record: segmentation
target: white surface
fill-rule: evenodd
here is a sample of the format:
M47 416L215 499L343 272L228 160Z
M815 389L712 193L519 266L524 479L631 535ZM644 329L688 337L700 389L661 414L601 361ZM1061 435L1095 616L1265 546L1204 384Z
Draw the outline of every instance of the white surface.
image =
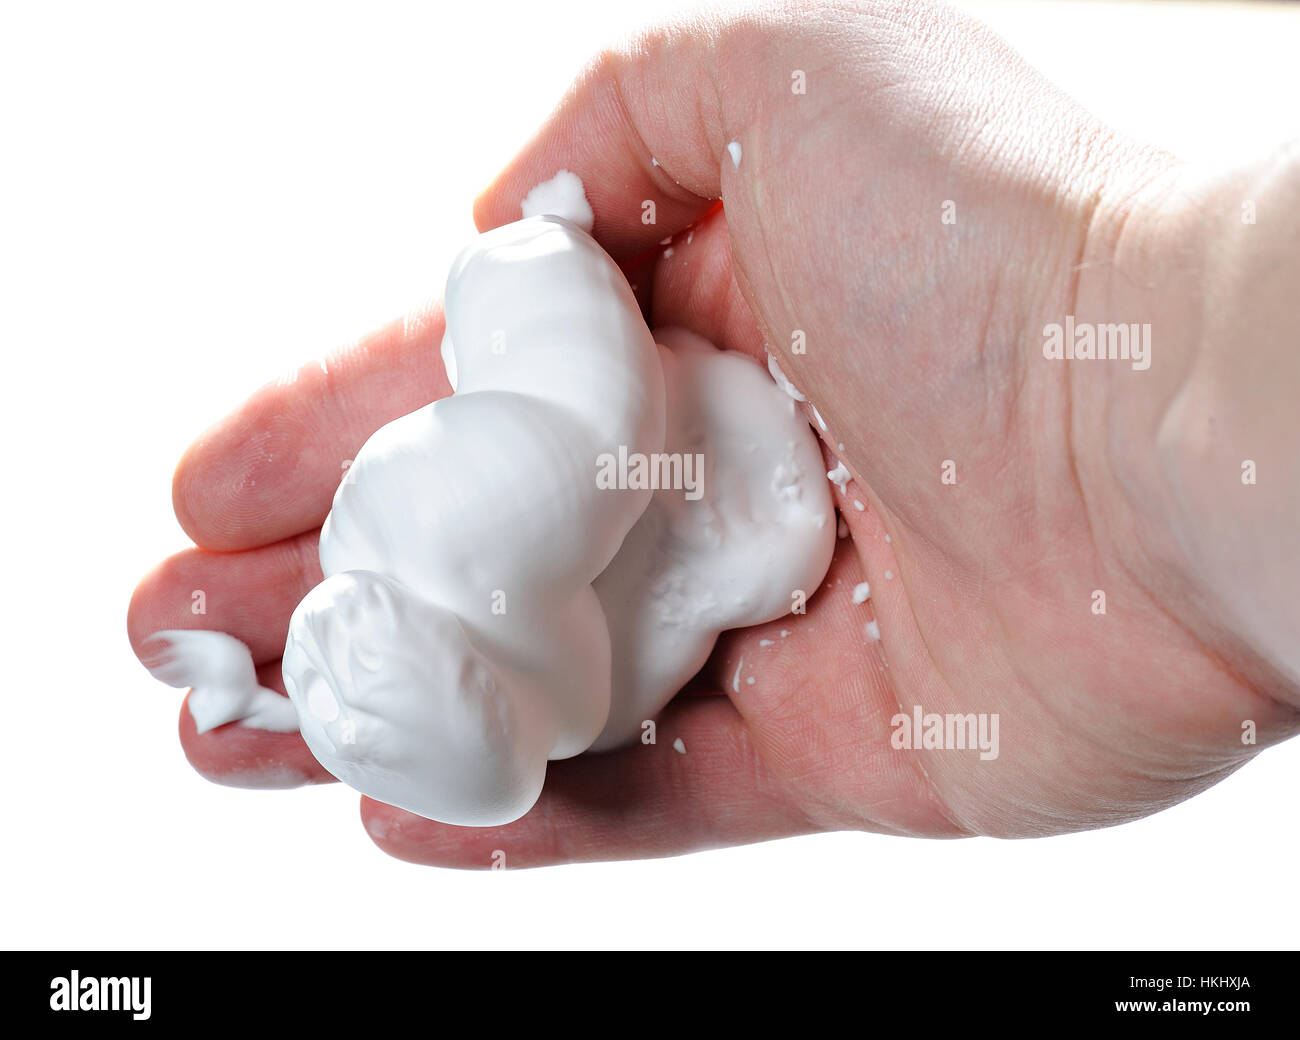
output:
M354 794L340 787L257 793L211 786L189 770L174 734L179 698L152 681L128 651L123 614L132 585L161 556L186 544L170 513L170 471L191 436L270 375L374 326L440 286L445 267L470 230L469 201L534 127L594 48L660 4L552 4L254 5L7 5L0 14L0 339L3 379L5 597L0 608L7 672L3 726L5 945L96 947L752 945L1294 947L1300 915L1292 892L1300 843L1300 743L1278 747L1202 797L1125 828L1032 842L921 842L854 834L819 836L664 861L466 874L400 864L375 851L358 822ZM988 8L994 24L1101 114L1192 155L1273 138L1294 113L1300 10L1126 10L1089 2L1066 10L1042 2ZM293 900L271 879L294 878Z

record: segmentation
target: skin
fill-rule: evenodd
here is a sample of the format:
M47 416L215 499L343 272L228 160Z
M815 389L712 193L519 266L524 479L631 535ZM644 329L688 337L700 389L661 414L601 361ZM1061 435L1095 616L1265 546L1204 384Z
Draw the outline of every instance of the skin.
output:
M1038 836L1118 824L1150 814L1200 792L1300 727L1300 547L1295 529L1300 500L1293 394L1300 363L1286 319L1299 282L1297 150L1209 172L1117 136L1041 78L985 28L958 13L926 4L871 4L761 9L664 25L596 58L542 129L475 204L481 230L516 219L527 189L565 167L581 176L596 214L595 236L628 271L652 325L678 324L761 359L767 346L825 419L827 469L842 458L854 479L834 496L849 530L806 614L724 636L700 677L660 717L657 743L552 764L543 798L526 817L502 829L455 829L362 798L363 823L384 852L419 863L486 868L500 849L511 867L663 855L838 828L922 836ZM278 662L292 608L321 577L315 543L343 465L378 426L449 392L438 356L442 317L435 305L252 397L190 447L175 473L175 512L198 547L164 561L138 586L128 615L131 640L189 621L190 590L207 590L206 623L250 644L264 683L281 688ZM328 781L297 736L226 726L199 737L184 710L180 738L194 766L214 781L284 785ZM1078 321L1151 323L1153 365L1044 359L1042 327L1073 313ZM998 713L1001 753L892 748L893 716L918 704L927 712ZM1241 460L1256 460L1258 484L1242 484ZM872 599L854 605L852 587L867 579ZM1241 223L1244 199L1259 206L1255 225ZM642 224L643 199L656 202L656 223ZM806 94L792 93L792 70L806 73ZM739 168L726 155L730 140L744 148ZM806 353L792 352L794 329L806 334ZM956 484L941 481L945 459L955 463ZM863 634L874 617L882 640Z

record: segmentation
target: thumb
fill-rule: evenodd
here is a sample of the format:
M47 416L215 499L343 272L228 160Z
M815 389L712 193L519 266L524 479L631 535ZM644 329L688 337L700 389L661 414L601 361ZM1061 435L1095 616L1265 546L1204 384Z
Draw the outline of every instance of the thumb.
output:
M476 201L473 218L481 231L520 219L522 198L535 186L564 168L580 176L595 216L593 235L616 260L625 261L692 224L735 185L735 170L726 147L742 130L724 117L723 96L739 111L759 113L762 86L751 53L756 43L753 34L742 34L736 22L701 14L691 20L648 30L620 46L603 51L587 66L540 130Z
M475 221L482 230L520 218L523 197L563 168L581 177L595 216L593 235L616 260L627 261L698 220L719 197L724 203L734 280L785 376L819 408L856 474L884 498L906 497L897 474L937 456L988 417L987 387L971 375L970 358L982 358L995 373L1018 364L1012 332L1026 325L1023 297L1066 288L1098 186L1084 177L1068 185L1062 170L1080 165L1104 128L1030 69L980 23L939 5L900 2L794 8L778 6L725 14L701 14L648 30L593 60L539 132L475 203ZM940 222L945 199L957 199L964 217L955 229Z

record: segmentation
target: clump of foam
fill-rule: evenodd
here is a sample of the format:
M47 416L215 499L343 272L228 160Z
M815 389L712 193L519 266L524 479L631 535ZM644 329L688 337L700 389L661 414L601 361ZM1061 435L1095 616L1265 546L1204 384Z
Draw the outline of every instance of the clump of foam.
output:
M565 169L561 169L550 179L535 186L521 202L522 213L525 218L535 216L557 216L568 220L590 233L594 225L594 214L586 195L582 181L577 175Z
M785 375L773 353L767 352L767 367L773 379L782 390L795 401L802 402L807 400L806 396L801 393Z
M676 328L649 332L620 268L574 220L578 178L563 171L524 200L535 215L480 236L456 261L448 278L443 356L456 393L387 424L366 441L337 493L319 539L323 579L294 610L281 666L291 702L258 686L247 647L220 633L189 634L211 645L160 676L192 687L204 725L268 718L279 709L328 772L371 797L443 823L496 826L523 816L540 794L548 761L630 742L704 664L722 631L774 621L792 610L792 590L815 591L829 566L835 543L834 512L827 484L800 476L820 471L821 450L811 428L757 362ZM700 483L600 484L602 457L684 461L702 459ZM218 689L222 711L203 709ZM743 662L731 682L738 693Z
M197 630L166 630L155 633L145 641L143 662L155 678L176 688L192 688L187 708L201 734L233 721L248 727L289 733L299 728L297 712L289 699L258 683L251 655L245 644L225 632Z

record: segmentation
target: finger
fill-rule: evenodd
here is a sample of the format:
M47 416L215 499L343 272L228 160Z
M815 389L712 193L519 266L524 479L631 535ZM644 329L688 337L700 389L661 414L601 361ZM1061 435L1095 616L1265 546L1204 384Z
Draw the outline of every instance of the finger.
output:
M483 230L521 218L521 201L533 187L565 168L581 177L596 219L593 234L617 260L631 256L698 219L718 197L727 197L737 173L726 148L741 132L727 117L751 114L775 99L784 85L754 64L755 34L744 32L740 22L702 13L687 21L654 29L600 55L582 74L536 136L500 174L475 203L475 223Z
M640 744L607 754L590 754L550 764L543 793L537 805L523 818L501 828L466 828L440 824L367 798L362 800L362 819L371 838L389 855L416 863L467 868L530 867L569 862L668 856L705 848L750 843L818 829L769 776L732 705L723 698L711 697L674 702L658 720L655 744Z
M769 347L737 278L726 214L720 210L709 214L662 246L655 269L651 318L652 327L681 326L690 329L724 349L745 353L766 366L769 362ZM842 452L840 445L846 425L834 403L815 411L811 400L798 404L830 452Z
M321 525L347 465L370 435L382 425L450 393L439 351L444 325L440 304L393 323L324 361L309 362L287 377L263 387L233 412L201 435L180 460L173 483L173 502L178 521L198 546L214 550L239 550L284 539Z
M135 589L128 610L128 635L135 653L143 659L143 645L152 634L163 630L200 628L226 632L247 645L256 663L278 660L284 649L290 615L300 601L323 578L317 554L319 531L311 532L240 553L216 553L201 549L185 550L166 559L151 571Z
M195 770L210 781L226 786L261 789L279 789L333 782L334 778L320 766L298 733L268 731L232 723L200 734L189 711L187 698L179 718L179 734L184 753ZM260 684L284 694L279 659L258 667L258 677Z
M660 250L655 270L651 316L652 327L681 326L690 329L721 348L743 352L766 364L766 351L764 338L736 280L726 216L722 210L717 210L670 239Z
M664 249L672 240L670 236L659 241L655 245L619 262L619 266L627 280L643 316L647 322L652 324L653 288L658 264ZM721 203L717 202L699 219L706 220L715 213L722 213Z

